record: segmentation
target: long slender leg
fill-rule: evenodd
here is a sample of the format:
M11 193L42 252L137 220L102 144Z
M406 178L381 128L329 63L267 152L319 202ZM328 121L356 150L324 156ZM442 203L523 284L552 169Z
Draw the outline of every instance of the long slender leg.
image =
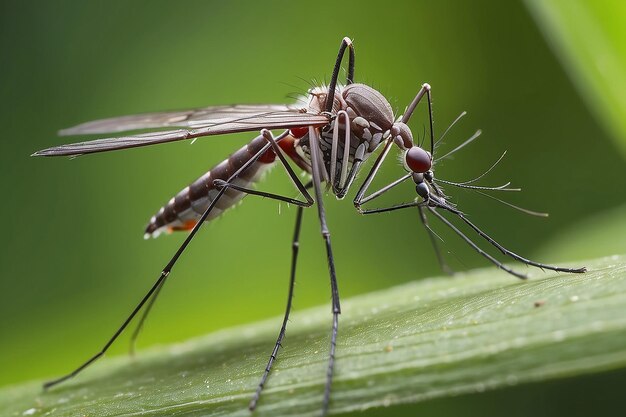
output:
M407 208L415 207L419 206L423 204L423 202L415 201L410 202L402 203L388 207L378 208L366 210L361 210L360 213L365 215L370 214L389 212Z
M296 205L300 207L310 207L313 203L313 201L303 201L299 200L289 197L257 190L249 188L243 187L233 184L227 182L222 180L216 180L212 183L217 187L226 189L228 188L236 190L250 195L254 195L258 196L288 203Z
M427 232L434 250L440 266L444 273L449 274L453 274L453 271L448 265L443 257L436 239L438 238L435 233L430 226L424 210L423 206L419 205L418 208L420 216L421 221Z
M361 214L371 213L371 209L369 210L363 210L362 205L381 196L383 194L402 183L411 177L412 174L406 174L398 179L383 187L369 195L370 196L363 197L357 201L357 200L354 201L355 207Z
M388 153L390 142L388 142L376 161L362 185L354 200L355 208L362 214L368 214L379 213L385 211L393 211L388 209L375 209L363 210L360 206L376 198L405 181L411 177L410 173L405 175L367 196L363 196ZM421 221L427 232L441 268L447 274L453 274L452 269L448 266L443 257L437 243L435 234L428 224L428 220L424 212L423 206L418 203L412 202L392 207L392 209L398 209L418 206Z
M330 113L333 107L335 90L343 56L347 47L349 47L349 65L346 84L351 84L354 80L354 73L355 57L354 48L352 42L348 37L344 37L342 40L337 58L329 85L328 93L325 110L326 112Z
M148 300L155 295L157 291L163 284L169 275L172 269L180 257L194 237L226 190L226 188L222 188L211 202L196 224L167 264L162 270L157 280L118 329L98 353L94 355L70 373L48 382L44 383L44 389L49 388L73 377L105 354L109 348L126 328L132 320L142 308ZM228 179L229 182L238 176L263 155L269 148L273 146L271 142L266 145L252 158L248 161ZM286 131L275 140L280 140L290 132Z
M108 349L124 330L135 316L163 283L169 275L175 264L204 222L219 199L223 194L225 190L220 190L219 192L203 214L199 222L194 227L174 255L163 269L159 277L148 292L136 306L128 317L99 352L94 355L73 371L57 379L44 383L43 388L47 389L64 381L71 378L77 374L105 354Z
M368 196L362 198L358 203L358 209L362 205L380 196L398 185L411 178L412 174L409 173L395 180L389 184L374 192Z
M305 197L306 202L288 197L247 188L239 186L223 180L215 180L214 184L223 188L231 188L245 193L269 198L297 205L301 207L310 207L315 202L307 190L307 186L304 185L288 163L282 151L272 133L266 129L262 129L261 133L272 147L276 155L287 172L293 183L300 192Z
M444 217L436 211L433 207L429 206L427 201L415 201L411 202L403 203L388 207L361 211L362 214L373 214L394 211L407 208L416 207L420 208L420 214L423 215L422 211L423 207L427 207L433 214L456 233L474 249L479 253L498 267L515 276L522 279L527 279L526 275L517 272L511 269L490 255L480 248L464 234ZM431 196L431 201L441 208L448 209L448 207L436 202L435 197ZM424 224L429 232L432 233L426 222ZM435 246L435 243L433 236L431 234L431 240ZM439 257L440 256L437 245L435 249ZM463 213L457 210L455 214L459 215ZM449 207L450 211L455 212L453 208ZM426 217L422 217L422 221L424 221Z
M410 173L403 176L378 190L367 196L364 196L366 192L388 153L392 142L388 140L385 146L375 162L354 199L354 206L361 214L370 214L381 211L364 210L360 207L364 204L376 198L410 178L412 174ZM449 274L453 273L452 269L448 266L443 257L437 243L435 233L430 227L422 205L416 204L412 202L397 209L417 206L420 214L420 218L428 234L441 268L445 273Z
M287 325L291 309L294 290L296 270L297 261L299 249L299 238L301 227L303 212L303 207L298 207L295 226L294 234L292 242L292 251L291 266L288 295L286 308L281 328L276 342L255 393L249 404L249 408L252 412L256 407L270 372L272 366L277 357L279 349L282 345L282 341L285 335Z
M328 412L334 368L336 344L338 329L338 317L341 312L338 288L329 230L327 225L325 211L323 202L323 198L319 164L321 157L319 147L319 140L318 131L313 127L309 127L309 134L312 164L312 169L313 185L315 193L322 237L325 241L331 288L332 306L333 322L331 336L331 340L326 382L323 402L322 415L325 416Z
M388 154L393 143L390 137L386 141L383 149L377 158L358 191L353 202L356 208L359 209L360 204L362 203L363 197L370 185L374 178L377 174L380 167L384 161Z
M146 319L151 311L151 310L163 287L164 281L162 281L159 285L154 293L150 299L146 307L143 312L141 317L131 336L130 340L129 349L129 353L132 357L135 354L136 342L139 335L142 329Z
M479 235L492 245L502 252L503 254L523 263L529 265L535 266L544 269L554 270L559 272L578 273L582 273L586 272L586 267L578 268L563 268L536 262L525 258L505 248L475 225L465 217L463 213L446 205L441 204L436 201L438 206L456 215Z
M346 111L342 110L336 113L337 114L333 122L333 137L331 149L330 170L330 183L336 195L339 191L339 188L342 187L346 178L350 149L350 139L351 135L350 128L350 120ZM337 171L336 173L337 156L339 144L339 133L340 127L339 125L341 116L343 117L345 129L344 130L344 154L342 160L342 166L339 181L337 181Z
M266 197L297 204L298 208L296 223L292 245L292 257L289 290L286 308L282 326L275 344L260 382L254 395L249 404L249 408L251 411L255 409L270 372L272 366L276 358L283 339L285 334L291 308L294 289L297 260L299 248L299 237L301 226L303 212L303 208L311 206L314 202L307 190L312 184L303 185L291 167L286 160L281 149L276 142L272 134L267 130L263 130L262 133L271 145L288 173L292 181L308 201L305 202L274 194L262 192L241 187L221 181L215 181L216 185L221 185L222 189L229 188L235 189L250 194Z
M427 206L430 212L434 215L450 228L458 235L475 250L481 255L487 259L500 269L502 269L512 275L517 277L521 279L525 279L528 277L524 274L518 273L505 265L483 250L479 247L469 238L462 232L451 223L447 219L437 212L436 208L429 206Z
M281 196L279 195L242 187L227 182L222 180L215 180L213 184L227 188L231 188L249 194L256 195L277 200L282 201L302 207L310 207L314 202L307 190L284 157L282 149L278 146L277 141L269 130L264 129L260 132L266 139L285 168L293 183L303 195L307 201L306 202L288 197ZM146 307L131 337L130 348L131 355L134 354L136 340L142 328L144 323L152 308L161 290L163 282L157 288Z
M402 117L401 122L408 123L414 111L421 100L426 94L427 98L429 116L430 136L431 148L431 155L434 159L435 144L434 143L434 127L432 105L431 87L428 83L424 83Z
M504 254L525 264L535 266L543 269L547 269L561 272L576 273L582 273L586 272L586 268L566 268L549 265L536 262L526 259L505 248L467 219L462 212L441 202L437 197L430 195L430 203L438 207L448 211L456 215L460 218L482 237ZM439 219L456 233L480 254L492 262L499 268L519 278L526 279L526 275L518 273L501 263L481 249L463 233L440 214L432 207L424 202L419 202L415 201L395 205L390 207L380 208L368 210L361 210L361 214L371 214L387 212L413 207L417 207L421 209L425 206ZM434 242L432 235L430 239Z

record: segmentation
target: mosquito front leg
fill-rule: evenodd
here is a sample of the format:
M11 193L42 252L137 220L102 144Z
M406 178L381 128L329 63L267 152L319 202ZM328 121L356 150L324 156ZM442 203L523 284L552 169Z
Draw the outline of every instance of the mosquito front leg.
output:
M468 237L461 231L443 216L437 212L436 208L429 206L427 206L430 212L458 235L477 252L491 262L497 267L520 279L527 279L527 275L517 272L502 263L489 254L479 247Z
M344 185L344 181L346 180L350 151L350 138L351 134L350 129L350 120L346 111L342 110L336 113L337 114L333 122L333 136L331 148L330 171L330 179L331 185L336 194L337 194ZM339 141L340 119L343 118L344 128L344 151L339 182L337 182L337 174L336 170L338 149L339 147Z
M464 222L479 235L505 255L525 264L537 267L543 269L553 270L558 272L579 273L587 272L585 267L579 268L565 268L536 262L523 257L507 249L500 244L484 232L477 226L466 218L463 213L445 204L441 204L436 198L435 201L436 205L454 214Z
M346 84L348 85L353 83L354 79L355 56L353 43L350 38L344 37L342 40L328 89L328 93L325 110L327 113L331 113L333 107L335 91L341 64L346 48L349 48L349 63Z
M389 207L370 209L363 209L362 205L379 197L388 191L409 179L413 174L409 173L392 182L369 195L365 196L365 194L375 176L376 176L380 167L384 161L393 143L390 138L388 139L382 151L378 157L357 193L353 202L355 207L360 214L372 214L393 211L405 208L419 206L420 202L414 201L398 204Z
M428 109L429 119L430 136L431 148L431 155L435 156L434 155L435 146L434 141L434 128L433 117L432 104L431 87L428 83L424 83L402 117L401 122L405 124L408 123L411 117L417 106L425 95L427 98Z

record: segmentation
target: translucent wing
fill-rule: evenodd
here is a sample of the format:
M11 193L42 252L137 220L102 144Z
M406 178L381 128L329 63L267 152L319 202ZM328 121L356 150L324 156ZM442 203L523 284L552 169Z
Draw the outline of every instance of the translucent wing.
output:
M131 130L170 127L185 127L185 129L151 132L125 136L107 138L58 146L36 152L32 156L52 156L77 155L144 146L219 134L259 130L264 128L269 129L289 128L313 125L323 126L330 121L327 115L307 113L305 108L296 106L278 105L235 105L233 106L219 106L183 111L149 113L98 120L85 123L60 131L61 135L89 134L119 132Z

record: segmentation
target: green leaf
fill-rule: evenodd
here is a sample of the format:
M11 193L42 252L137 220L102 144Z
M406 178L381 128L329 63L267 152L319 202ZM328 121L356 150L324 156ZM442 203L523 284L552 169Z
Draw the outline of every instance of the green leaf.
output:
M585 101L598 120L603 123L622 150L626 155L626 77L626 16L626 2L619 0L578 1L564 0L526 0L525 2L558 57Z
M616 256L586 263L591 272L576 275L547 273L531 269L531 279L526 282L517 281L493 267L451 277L429 279L349 299L343 303L336 375L333 387L331 411L336 413L482 391L529 382L543 381L626 367L626 256ZM124 357L105 359L67 383L44 393L38 381L0 390L0 414L4 416L41 416L54 411L54 416L159 415L248 416L247 404L268 358L280 321L275 319L223 331L176 345L149 349L134 358ZM294 313L285 342L255 416L317 415L320 411L328 349L330 320L329 306Z

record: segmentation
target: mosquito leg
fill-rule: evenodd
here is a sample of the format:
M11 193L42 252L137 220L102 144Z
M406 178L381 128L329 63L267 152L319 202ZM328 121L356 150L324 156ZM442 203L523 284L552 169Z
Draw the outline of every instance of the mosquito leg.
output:
M368 202L377 198L388 191L410 178L412 174L406 174L398 179L365 197L360 196L360 199L358 195L354 202L355 207L359 213L364 214L371 213L371 210L366 210L362 209L362 205Z
M342 110L336 113L337 114L333 123L333 137L331 149L330 170L329 176L331 185L336 195L345 180L350 149L350 120L346 111ZM338 182L336 169L338 148L339 146L339 132L340 128L339 123L340 117L343 117L345 127L344 132L345 132L344 141L344 156L342 160L341 174Z
M285 334L292 303L294 287L297 258L299 247L299 237L301 226L303 207L310 207L314 202L307 189L311 187L312 182L304 186L287 161L271 132L267 130L262 130L262 134L272 147L293 182L307 201L302 201L279 195L246 188L220 180L216 180L214 184L223 190L230 188L245 193L274 199L298 205L298 209L292 247L292 259L290 280L288 298L283 323L276 342L260 382L249 404L249 408L251 411L255 409L270 372L272 366L276 358ZM319 170L319 164L317 166Z
M447 206L437 203L438 206L456 215L479 235L492 245L502 252L503 254L523 263L529 265L541 268L560 272L577 273L582 273L586 272L586 267L578 268L570 268L558 267L532 261L521 256L507 249L500 244L467 219L462 212Z
M431 155L434 159L434 152L435 148L434 139L434 130L433 115L432 106L431 87L428 83L424 83L402 117L401 122L406 124L410 119L417 106L423 97L426 96L427 98L429 117L430 136L431 148Z
M299 238L301 227L303 212L303 207L298 207L297 211L294 235L292 242L292 251L291 266L288 295L286 308L281 328L276 342L255 393L249 404L250 412L255 409L270 372L272 366L277 357L279 349L282 345L282 341L285 335L287 325L292 304L294 290L296 270L297 261L299 249Z
M352 42L348 37L344 37L342 40L337 58L329 85L328 90L328 95L326 101L325 111L329 113L332 111L336 86L341 64L345 51L349 46L349 64L346 84L351 84L354 80L354 71L355 59L354 48Z
M289 165L283 155L282 150L278 145L276 140L270 132L266 130L262 130L261 134L266 138L276 154L280 159L297 188L303 193L307 201L302 201L279 195L246 188L235 185L222 180L215 180L214 185L224 188L231 188L249 194L256 195L282 201L302 207L308 207L313 204L313 200L306 190L307 187L301 186L301 182ZM145 321L151 310L161 290L163 284L161 284L152 296L145 309L131 337L130 350L130 355L134 354L136 341Z
M402 209L414 207L418 207L423 204L423 202L413 201L411 202L407 202L394 205L389 207L379 208L364 210L360 210L360 214L364 214L364 215L381 213L394 211Z
M136 306L132 312L100 351L94 355L73 371L61 377L43 384L45 390L64 381L73 377L105 354L109 348L124 330L144 305L163 284L177 261L193 238L219 199L223 194L225 190L220 190L216 197L211 203L197 224L196 224L182 244L168 263L163 269L159 277L148 292Z
M129 348L129 353L132 357L135 354L136 342L139 335L143 327L144 323L152 308L156 300L157 299L165 281L162 281L159 285L156 290L151 297L136 327L131 336Z
M285 202L291 204L297 205L299 207L310 207L313 203L313 201L303 201L273 193L270 193L253 189L239 186L235 184L229 183L223 180L214 180L213 184L217 187L221 189L233 189L246 194L259 196Z
M451 275L455 272L450 268L443 257L436 239L437 237L435 233L430 226L422 205L418 206L421 221L427 232L434 250L440 266L444 273Z
M43 388L47 389L73 377L105 354L106 352L146 303L164 283L176 263L194 237L226 190L225 188L219 190L217 194L173 256L164 268L156 281L150 289L136 306L131 313L99 352L94 355L70 373L56 379L44 383ZM239 168L229 179L230 181L238 176L247 169L261 157L272 146L269 142L258 153ZM290 131L286 131L276 139L281 139L287 135Z
M417 206L419 210L422 223L427 231L439 263L443 271L447 274L453 274L452 270L445 261L442 255L436 240L436 235L430 227L426 216L423 209L423 203L413 202L405 203L385 208L373 209L366 210L362 209L362 205L377 198L386 192L410 178L412 174L407 174L367 196L363 197L366 191L387 153L387 149L385 148L375 163L354 200L355 208L362 214L373 214L397 210Z
M520 279L525 279L528 277L524 274L518 273L505 265L483 250L479 247L469 238L461 231L450 222L443 216L436 211L435 207L427 206L430 212L438 218L458 235L475 250L481 255L487 259L491 262L497 267Z
M252 195L255 195L282 201L296 205L300 207L310 207L315 202L307 190L308 187L303 184L291 167L287 161L277 141L269 130L264 129L260 132L266 139L290 177L293 183L303 196L305 197L306 201L303 201L271 193L256 190L239 186L230 182L234 177L233 175L229 181L217 180L214 181L214 185L218 186L222 189L226 189L229 188Z
M338 330L338 317L341 312L339 296L334 261L330 237L330 232L327 225L325 211L323 203L323 189L321 183L319 167L318 161L321 160L318 131L310 125L309 130L310 147L311 151L313 185L318 209L318 214L322 236L325 242L330 279L332 302L332 307L333 321L328 365L322 411L323 416L327 415L329 406L331 386L333 377L337 336Z

